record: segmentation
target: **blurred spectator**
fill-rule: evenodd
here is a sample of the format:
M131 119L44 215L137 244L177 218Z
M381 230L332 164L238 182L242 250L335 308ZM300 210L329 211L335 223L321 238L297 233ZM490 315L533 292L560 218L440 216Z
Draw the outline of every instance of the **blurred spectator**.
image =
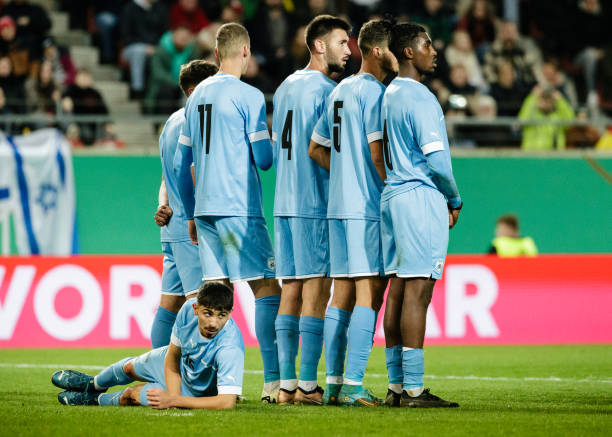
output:
M116 63L117 59L118 32L119 24L119 19L122 9L129 0L93 0L93 9L97 34L99 39L100 51L100 63L105 64Z
M24 81L26 77L34 72L36 66L32 64L29 49L16 34L16 26L14 20L8 16L3 16L0 20L0 56L9 56L12 66L12 74L16 77Z
M612 151L612 125L610 125L605 133L601 137L598 141L595 146L596 149L601 150L605 150Z
M297 18L296 22L300 25L307 25L315 16L323 14L329 14L333 12L328 5L328 0L309 0L305 1L302 1L298 4L296 1L297 13L296 11Z
M27 107L29 112L34 112L50 114L55 114L57 111L57 107L61 99L61 89L54 77L52 62L45 60L41 64L38 73L36 77L28 79L25 84Z
M577 112L576 121L582 122L585 124L578 125L574 125L568 128L566 132L566 148L593 148L601 136L600 131L594 126L588 123L587 109L583 108Z
M495 38L495 32L496 18L491 6L486 0L474 0L467 12L459 21L457 25L457 30L466 30L469 34L476 54L480 62L483 62L485 53L488 51Z
M559 91L552 89L544 89L537 85L532 92L525 100L519 113L518 118L523 121L534 121L538 123L531 125L527 125L523 127L523 137L521 147L525 150L542 150L565 149L566 141L565 134L566 126L559 124L546 124L545 121L550 121L557 122L566 120L570 121L574 119L574 112L569 104Z
M259 89L262 93L266 94L270 94L274 93L275 89L275 85L273 81L263 72L259 69L259 65L255 56L251 56L248 63L247 70L241 78L246 83Z
M30 4L28 0L13 0L4 7L2 13L13 18L17 26L17 35L29 49L32 59L38 60L42 57L41 48L41 44L51 27L51 23L48 14L44 8L36 4Z
M583 68L587 94L587 104L592 108L598 107L598 97L595 90L596 82L597 67L599 62L604 56L603 46L611 40L609 26L610 24L604 15L599 0L582 0L578 2L578 8L576 12L574 24L575 28L580 30L573 32L572 40L575 50L575 56L573 62Z
M520 237L519 222L518 217L512 214L507 214L498 218L496 222L495 233L495 237L492 242L489 252L491 254L495 254L501 257L538 256L538 251L534 241L531 237Z
M477 89L468 83L467 69L462 64L458 64L450 68L449 80L446 86L450 95L460 95L469 100L472 97L477 93Z
M535 83L535 71L540 67L541 61L541 54L539 49L531 39L519 35L516 23L508 21L504 21L501 25L497 39L493 43L490 50L485 54L485 76L490 83L497 81L496 72L496 67L501 60L505 60L511 63L515 70L518 80L530 85Z
M210 21L202 9L198 6L198 0L179 0L172 5L170 12L170 23L171 29L174 29L181 25L188 27L193 34L197 34L201 30L209 25Z
M521 81L517 80L513 66L509 62L503 61L498 65L497 72L497 82L492 83L490 89L490 94L496 101L498 110L497 112L499 116L507 116L516 117L526 97L529 93L528 88Z
M453 33L452 43L447 47L444 54L447 62L450 67L460 64L464 66L468 77L468 83L482 91L486 92L488 88L488 84L486 83L482 74L481 68L471 44L469 35L466 31L458 30Z
M125 46L121 55L122 60L130 65L130 82L131 86L130 93L132 98L140 98L144 95L145 81L145 70L147 57L154 53L155 47L168 26L168 16L166 8L161 0L135 0L125 5L121 17L122 41Z
M77 115L104 115L108 114L108 110L102 96L93 86L93 77L87 69L79 69L76 76L74 83L68 87L63 96L61 104L64 113ZM79 145L81 143L87 146L93 145L97 140L106 139L112 136L112 125L105 122L91 122L76 122L72 127L76 126L78 130L72 135L67 135L74 145Z
M222 23L235 22L242 23L244 14L244 10L243 6L241 2L237 0L229 0L221 10L220 20Z
M446 45L450 43L452 33L455 23L455 18L451 11L447 10L444 6L442 0L423 0L422 11L414 16L413 20L426 27L437 51L442 50Z
M548 57L543 62L537 76L539 85L543 88L553 88L559 91L568 101L575 109L578 105L578 100L576 90L573 81L564 74L559 68L559 63L557 59L552 57Z
M43 61L47 61L51 64L55 82L61 85L67 86L73 83L76 75L76 69L74 65L69 51L66 47L57 45L53 37L47 37L43 42Z
M307 65L310 55L308 48L305 41L305 34L306 26L302 26L297 29L292 41L290 50L293 61L293 69L299 69L303 68Z
M13 113L25 113L25 91L23 78L16 77L13 73L13 68L11 60L7 55L0 58L0 86L4 91L6 102L6 107Z
M145 111L150 113L167 114L174 112L180 105L183 94L178 84L180 69L183 64L197 58L193 37L188 27L181 25L174 30L167 32L163 35L151 59L151 65L146 97L144 103Z

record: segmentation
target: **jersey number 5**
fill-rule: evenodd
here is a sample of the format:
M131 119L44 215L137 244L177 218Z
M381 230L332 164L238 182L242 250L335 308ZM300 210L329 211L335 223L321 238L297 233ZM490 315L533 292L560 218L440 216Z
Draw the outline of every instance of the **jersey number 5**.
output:
M198 105L197 109L198 109L200 121L200 126L201 140L204 144L204 112L206 112L206 134L205 153L209 155L210 145L211 124L212 104L207 104L205 105Z
M389 141L387 129L387 123L385 119L384 123L383 134L383 153L386 165L389 170L393 170L389 148Z
M292 115L293 111L289 110L286 117L281 137L281 148L287 149L287 159L291 161L292 143Z
M334 101L333 124L334 122L333 131L333 142L334 148L336 152L340 153L341 143L340 145L341 127L341 118L339 110L343 108L343 101Z

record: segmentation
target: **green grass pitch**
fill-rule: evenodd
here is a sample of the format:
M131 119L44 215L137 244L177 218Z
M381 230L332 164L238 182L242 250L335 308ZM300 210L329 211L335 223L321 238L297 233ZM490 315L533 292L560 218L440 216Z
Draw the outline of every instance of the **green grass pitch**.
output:
M247 401L233 411L215 412L179 410L156 411L143 407L69 407L58 404L56 395L60 391L49 382L51 374L67 365L95 375L97 366L104 366L127 356L140 354L142 350L118 349L74 349L0 350L0 436L51 435L173 436L267 436L282 435L320 437L326 436L387 435L408 435L445 437L449 435L585 435L612 435L612 345L591 346L486 346L426 347L426 384L435 394L460 403L460 408L423 410L390 408L352 408L261 405L258 401L263 380L261 360L257 348L247 349L244 391ZM370 358L365 384L381 397L386 393L386 372L383 348L375 347ZM321 372L319 382L325 381Z

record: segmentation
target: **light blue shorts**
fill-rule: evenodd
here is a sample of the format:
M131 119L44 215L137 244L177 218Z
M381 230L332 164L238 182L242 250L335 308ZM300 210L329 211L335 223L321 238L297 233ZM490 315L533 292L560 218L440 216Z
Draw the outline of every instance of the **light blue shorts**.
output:
M294 217L275 217L275 241L276 275L277 279L302 279L326 276L329 272L328 231L327 219Z
M403 278L418 277L441 279L447 250L449 233L449 223L447 203L443 195L435 189L422 185L408 191L394 196L381 202L381 227L382 243L385 271L387 275L394 274Z
M377 276L384 276L380 230L380 222L375 220L355 219L329 219L330 259L331 272L330 277L340 278L344 277Z
M203 216L194 218L198 236L198 245L204 281L229 278L231 281L252 280L275 277L275 265L274 256L265 220L261 217L223 216Z
M164 372L164 363L168 347L167 345L147 352L139 356L134 359L134 371L138 378L149 382L142 388L140 394L140 403L145 406L148 405L146 391L151 388L160 388L166 391ZM181 386L181 395L186 396L197 397L182 381Z
M198 251L198 247L189 241L181 242L162 242L163 263L162 282L161 290L162 294L181 296L185 296L193 293L197 293L202 283L202 273Z

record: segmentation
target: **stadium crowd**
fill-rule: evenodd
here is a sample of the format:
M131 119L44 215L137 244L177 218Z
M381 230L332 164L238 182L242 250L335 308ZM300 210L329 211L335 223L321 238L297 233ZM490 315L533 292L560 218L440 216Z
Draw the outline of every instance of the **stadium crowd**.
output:
M306 64L308 53L303 36L306 23L319 13L331 13L346 18L353 26L350 45L353 54L347 69L338 80L356 72L361 62L356 40L360 26L370 18L392 16L398 21L416 21L428 27L438 53L438 69L426 83L438 98L450 122L476 116L490 119L497 116L516 117L523 121L535 120L541 123L520 128L508 124L483 126L462 125L453 132L454 145L503 146L522 144L525 149L546 149L593 146L601 136L599 130L587 124L569 128L557 120L588 120L599 115L612 113L612 34L605 29L612 16L612 7L599 0L541 0L534 2L519 0L430 0L412 1L366 0L58 0L59 7L70 14L70 27L89 31L100 50L100 61L121 67L130 86L130 98L142 103L143 113L167 115L184 103L177 81L180 66L192 59L200 58L215 61L214 44L216 30L225 22L243 23L250 33L253 56L244 80L270 96L283 79ZM54 114L58 111L80 114L107 114L108 108L90 80L86 104L74 103L76 70L66 47L59 46L48 36L51 24L47 10L26 0L11 0L0 7L0 114L38 112ZM90 129L81 125L83 143L92 144L101 138L112 138L112 129ZM555 120L557 124L541 124L547 120Z

